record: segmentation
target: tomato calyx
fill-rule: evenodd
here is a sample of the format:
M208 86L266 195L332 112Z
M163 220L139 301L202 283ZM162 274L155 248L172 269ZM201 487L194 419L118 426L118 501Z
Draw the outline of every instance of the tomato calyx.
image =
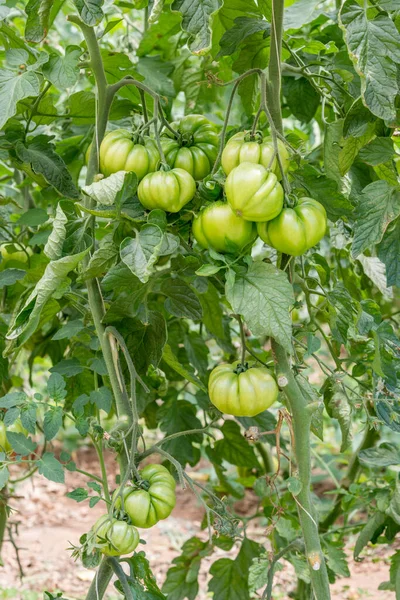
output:
M160 171L167 172L171 170L171 168L167 163L161 162L160 163L159 168L158 170Z
M135 144L144 145L144 139L143 135L138 132L136 132L132 134L131 138L133 143Z
M256 142L261 145L263 141L263 136L262 131L258 130L253 133L254 132L249 132L245 134L244 141L247 142Z
M297 205L298 201L297 197L293 194L285 194L284 202L284 206L289 208L293 208Z
M246 362L244 363L239 363L235 369L234 368L234 373L239 375L242 373L246 372L249 368L249 364Z
M137 483L138 487L139 487L144 490L147 491L149 490L151 486L150 481L144 479L138 482Z
M181 147L190 146L194 145L194 138L192 133L185 133L183 134L179 132L179 134L178 141Z

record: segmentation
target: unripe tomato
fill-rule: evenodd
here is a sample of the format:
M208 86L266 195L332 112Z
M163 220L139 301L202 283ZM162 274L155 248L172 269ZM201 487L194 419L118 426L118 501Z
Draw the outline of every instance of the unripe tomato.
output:
M258 222L268 221L275 218L281 212L283 205L284 192L282 187L278 181L276 175L269 171L261 165L247 162L243 162L233 169L229 174L225 183L225 193L229 204L236 214L246 220Z
M219 252L238 252L247 245L254 241L257 235L255 224L245 220L235 214L227 203L221 202L215 202L202 210L193 222L192 229L194 237L201 247L205 249L212 248Z
M21 263L25 264L28 262L28 258L32 253L32 249L29 247L26 248L26 252L22 250L11 251L15 248L19 247L14 245L11 241L0 245L0 254L2 259L0 263L0 271L7 267L13 267L15 263Z
M278 399L278 387L276 381L267 368L263 367L242 365L239 361L230 364L222 364L213 369L209 378L208 389L210 400L221 412L235 416L242 416L253 417L267 409Z
M194 114L183 117L180 121L172 123L171 126L178 134L177 140L171 131L165 130L161 142L162 147L166 157L167 163L172 167L176 167L184 169L196 180L201 180L210 173L218 153L219 140L218 127L203 116Z
M107 134L104 138L100 146L99 156L100 172L107 176L119 171L128 171L136 174L139 181L148 173L156 170L160 160L160 156L157 147L156 142L151 138L147 136L138 136L124 129L118 129ZM89 146L86 156L88 162L91 146Z
M123 521L113 518L106 514L99 518L93 527L93 534L96 535L96 541L100 546L100 551L107 556L118 556L132 553L136 548L140 540L139 532L135 527Z
M258 233L262 240L279 251L294 256L300 256L310 248L315 245L322 239L325 234L327 225L327 218L325 209L318 201L305 197L299 199L297 205L293 208L284 208L280 214L274 219L265 223L258 223L257 226Z
M260 164L272 171L280 181L282 176L278 161L275 155L273 141L271 137L263 138L258 135L254 141L247 140L249 134L245 132L240 132L229 139L222 153L221 162L224 171L227 175L242 162L248 162ZM284 142L278 139L277 142L279 155L283 168L285 174L288 171L290 159L289 153Z
M176 213L193 198L196 190L196 185L192 176L186 171L180 168L175 168L169 171L159 171L147 174L140 183L138 189L138 197L142 205L149 210L156 209L161 209L167 212Z
M160 520L167 518L171 513L176 503L175 489L176 485L174 478L164 466L156 464L149 464L139 472L142 479L141 484L136 486L133 485L125 486L123 492L123 508L130 518L133 525L143 528L149 528L153 526ZM118 497L115 504L115 508L122 508L121 498ZM114 498L117 496L119 488L114 493Z

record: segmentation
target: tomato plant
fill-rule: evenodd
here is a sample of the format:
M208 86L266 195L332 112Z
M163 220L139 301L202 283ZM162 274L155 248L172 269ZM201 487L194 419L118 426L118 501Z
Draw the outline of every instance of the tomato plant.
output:
M398 438L400 430L400 302L400 130L400 23L398 0L289 0L213 0L50 2L46 0L3 0L0 9L0 304L0 563L14 579L27 575L31 593L102 600L113 586L122 598L245 600L281 598L330 600L361 558L372 572L380 556L391 566L381 588L400 596ZM51 581L39 590L18 534L34 520L25 514L24 482L30 478L46 478L66 491L65 503L56 504L64 528L63 506L86 517L74 519L82 530L69 550L78 568L97 568L91 584L68 562L75 576ZM173 540L175 556L171 565L160 564L164 540ZM202 514L180 530L190 502ZM379 589L363 589L359 594L378 598ZM63 589L72 578L80 589Z

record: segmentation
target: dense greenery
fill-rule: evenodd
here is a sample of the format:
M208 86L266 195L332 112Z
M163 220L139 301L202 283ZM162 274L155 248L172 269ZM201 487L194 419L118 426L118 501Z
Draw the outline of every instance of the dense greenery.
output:
M400 286L400 130L400 13L398 0L295 0L117 0L103 4L103 0L1 0L0 9L1 68L0 73L0 277L1 299L0 334L0 540L6 536L13 492L21 478L43 476L62 485L66 471L81 471L66 451L58 452L52 441L70 426L97 450L100 476L88 476L88 485L69 494L73 500L101 503L106 514L82 538L73 555L88 567L99 567L86 599L102 598L115 572L117 590L127 599L195 600L199 592L198 575L202 559L219 549L237 549L236 558L220 558L211 565L208 588L215 600L273 598L274 573L282 558L293 564L298 581L291 594L298 600L330 600L330 583L349 574L346 540L355 535L354 559L358 560L369 542L391 545L400 529L399 436L400 428L400 305L395 292ZM203 532L185 542L159 590L139 538L146 539L146 529L169 515L183 487L188 487L204 508ZM381 584L400 598L400 553L392 551L390 581ZM103 452L116 452L121 476L109 490ZM198 465L201 458L214 467L206 486L191 478L184 469ZM235 502L246 494L257 498L254 514L236 515ZM263 544L247 536L247 524L254 518L266 524ZM321 494L315 465L325 474L329 493ZM236 363L213 374L208 396L209 373L222 362ZM155 446L144 445L148 430L158 431ZM228 391L239 379L244 387L238 397ZM121 563L118 555L132 554Z

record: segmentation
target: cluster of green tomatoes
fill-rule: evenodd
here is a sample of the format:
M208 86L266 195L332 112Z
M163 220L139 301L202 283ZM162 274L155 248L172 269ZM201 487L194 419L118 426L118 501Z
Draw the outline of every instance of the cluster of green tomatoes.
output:
M101 552L108 556L118 556L132 553L139 544L140 536L137 527L146 529L152 527L160 520L167 518L171 513L176 503L175 489L176 483L169 471L163 465L155 464L149 464L139 472L140 481L116 489L112 498L115 516L105 514L98 519L92 528L89 536Z
M193 221L193 236L203 249L212 248L219 252L237 253L253 244L258 235L263 241L282 253L299 256L320 241L325 234L327 223L325 208L317 201L307 197L300 198L294 207L284 207L284 191L280 181L289 168L290 155L283 141L277 139L278 159L272 138L263 138L259 131L253 136L242 131L229 139L222 153L221 164L226 177L224 188L226 201L216 201L204 207ZM162 209L170 213L177 213L195 196L196 184L209 176L217 156L220 139L217 126L201 115L187 115L167 129L161 138L161 144L168 166L158 170L160 156L155 140L148 136L134 136L126 130L118 129L106 135L100 147L100 170L106 176L121 170L136 172L139 181L138 196L141 203L146 209Z

